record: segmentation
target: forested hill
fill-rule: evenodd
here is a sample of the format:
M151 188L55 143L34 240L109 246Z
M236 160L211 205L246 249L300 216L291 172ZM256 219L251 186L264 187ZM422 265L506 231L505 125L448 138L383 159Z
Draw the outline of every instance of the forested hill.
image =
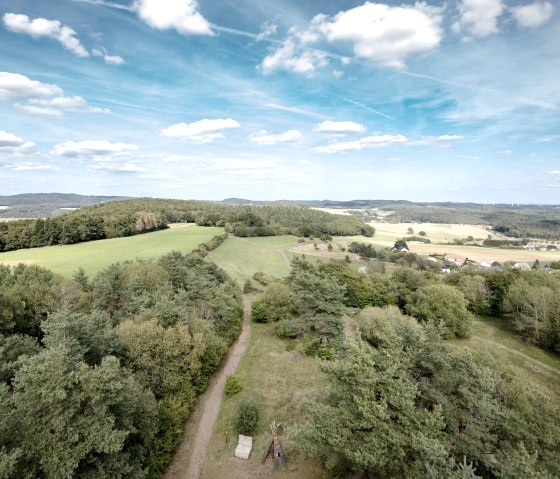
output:
M4 206L9 208L0 208L0 217L5 218L38 218L51 217L66 213L62 208L78 208L102 202L124 199L128 197L112 196L87 196L76 194L54 193L28 193L8 196L0 196L0 206Z
M498 232L512 237L523 238L531 238L560 239L560 205L508 205L504 204L488 205L473 203L464 203L442 202L436 203L383 200L363 200L341 201L322 200L320 201L302 201L296 203L318 207L339 208L343 211L347 209L360 209L366 211L366 218L373 219L378 219L379 210L384 212L381 216L383 221L395 223L407 222L461 224L473 224L488 225Z
M0 223L0 251L60 244L68 244L101 239L128 236L166 228L169 223L184 222L196 222L197 226L223 226L226 232L240 236L270 236L286 234L305 236L327 237L341 235L356 235L373 236L375 230L355 217L335 215L299 206L283 206L231 205L220 203L189 200L177 200L145 198L106 202L85 207L63 216L53 218L17 221Z

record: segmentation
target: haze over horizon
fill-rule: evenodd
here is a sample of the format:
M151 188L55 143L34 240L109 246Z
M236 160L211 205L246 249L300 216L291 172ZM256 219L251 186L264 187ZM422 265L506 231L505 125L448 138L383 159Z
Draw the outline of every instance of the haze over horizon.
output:
M360 2L269 0L113 0L0 0L0 188L3 195L49 191L95 195L148 196L221 200L230 196L263 200L326 198L341 200L371 198L490 203L557 203L560 184L560 59L559 55L560 6L556 1L506 0L433 2Z

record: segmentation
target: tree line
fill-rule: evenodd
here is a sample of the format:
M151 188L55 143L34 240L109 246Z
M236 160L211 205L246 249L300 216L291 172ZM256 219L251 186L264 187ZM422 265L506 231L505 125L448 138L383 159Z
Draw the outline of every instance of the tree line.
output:
M0 267L0 477L8 479L26 477L49 478L81 477L110 478L158 478L180 442L183 425L198 394L205 390L210 376L241 329L242 309L240 290L221 269L200 256L172 252L155 261L136 261L111 265L90 280L82 269L76 271L73 280L66 280L45 269L35 266Z
M212 202L141 198L109 202L88 206L66 215L52 218L0 222L0 251L7 251L19 249L81 242L134 235L167 228L169 223L186 222L193 222L201 226L212 226L223 227L227 233L243 236L268 236L290 234L301 236L314 236L326 238L339 235L356 235L373 236L375 229L351 217L334 215L300 206L230 205Z

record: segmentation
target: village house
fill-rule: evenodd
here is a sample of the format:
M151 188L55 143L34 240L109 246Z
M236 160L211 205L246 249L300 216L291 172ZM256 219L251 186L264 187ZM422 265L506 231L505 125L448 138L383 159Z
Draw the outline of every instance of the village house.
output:
M527 263L515 263L513 266L514 269L523 270L530 270L531 268L529 264Z
M491 259L489 260L482 260L484 261L480 262L480 266L486 268L491 268L496 261Z
M452 254L445 254L444 259L446 261L453 263L458 266L462 266L465 262L467 258L458 255Z

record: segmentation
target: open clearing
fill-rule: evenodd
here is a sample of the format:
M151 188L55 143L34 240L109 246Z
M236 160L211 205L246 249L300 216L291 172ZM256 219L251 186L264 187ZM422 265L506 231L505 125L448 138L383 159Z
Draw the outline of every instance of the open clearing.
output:
M256 237L246 238L231 236L221 245L207 256L225 270L242 285L248 279L252 278L257 271L279 278L284 277L289 273L289 266L284 258L285 250L297 243L298 237L292 236Z
M49 269L66 277L70 277L81 266L88 275L92 276L111 264L137 258L149 259L158 257L173 250L177 250L187 254L200 244L223 232L223 228L211 227L201 227L190 224L179 224L165 230L128 237L87 242L78 244L27 249L10 252L0 253L0 263L12 265L22 262L28 264L35 264Z
M276 337L273 324L259 324L253 323L251 327L249 347L242 359L236 373L244 389L234 397L224 398L217 425L212 435L200 476L201 479L227 478L261 478L296 479L303 478L315 479L331 477L314 462L305 459L302 454L298 453L289 439L289 429L299 423L305 418L304 403L307 399L316 398L325 389L326 377L320 370L318 360L304 356L295 351L287 351L286 347L289 343ZM232 457L238 440L233 427L236 409L240 401L247 398L255 399L260 408L260 417L257 429L253 434L253 450L248 461ZM273 471L261 462L270 434L269 424L273 420L282 424L279 435L288 463L284 468ZM225 442L226 430L229 438L227 449Z
M414 232L413 235L417 235L421 231L426 232L427 238L433 242L451 242L456 239L464 239L470 236L474 238L483 240L487 238L489 234L495 239L508 239L504 236L499 234L492 233L488 227L476 225L454 224L422 223L386 223L370 222L369 224L376 229L376 239L389 241L393 242L397 239L404 237L411 236L408 232L408 228L412 228Z

